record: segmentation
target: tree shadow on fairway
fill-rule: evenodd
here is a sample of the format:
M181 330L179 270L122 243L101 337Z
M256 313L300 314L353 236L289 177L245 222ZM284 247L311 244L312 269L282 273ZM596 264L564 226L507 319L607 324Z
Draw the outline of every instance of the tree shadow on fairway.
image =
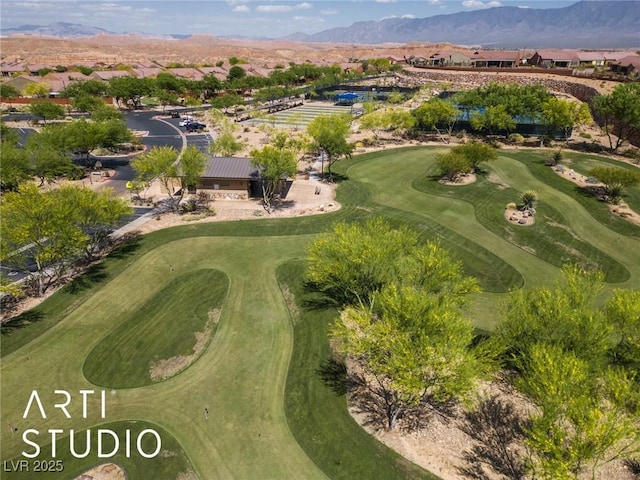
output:
M125 258L134 254L141 246L142 236L134 233L123 236L120 240L120 244L108 255L113 258L120 259Z
M1 336L8 336L17 331L25 328L44 319L44 313L34 310L30 310L19 315L13 319L1 325L0 326L0 332Z
M332 183L337 184L342 183L348 180L349 180L349 178L346 174L333 172L331 178L327 172L325 172L325 176L323 182L324 183Z
M318 293L319 287L311 282L305 282L303 286L305 293L305 297L301 303L303 308L307 310L315 311L339 308L343 305L339 301L335 299L329 294Z
M476 411L466 413L460 428L474 440L474 445L471 450L463 453L465 465L458 468L458 472L468 478L479 480L487 480L494 477L493 472L497 472L507 478L517 480L524 478L526 469L517 446L524 439L527 423L515 410L513 405L494 396L483 401ZM485 471L485 467L490 468L489 472Z
M83 274L76 278L65 287L66 291L72 294L77 294L102 282L109 277L105 271L105 267L103 263L98 264L95 264L88 268Z
M345 364L332 358L328 358L320 367L316 369L316 373L320 378L325 386L329 388L338 396L344 396L347 392L347 370Z

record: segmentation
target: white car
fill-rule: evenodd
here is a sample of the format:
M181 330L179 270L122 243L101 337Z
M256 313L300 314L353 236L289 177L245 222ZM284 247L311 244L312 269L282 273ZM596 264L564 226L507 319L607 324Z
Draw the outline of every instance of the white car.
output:
M179 122L179 126L181 127L185 127L190 123L194 121L192 117L187 117L185 118Z

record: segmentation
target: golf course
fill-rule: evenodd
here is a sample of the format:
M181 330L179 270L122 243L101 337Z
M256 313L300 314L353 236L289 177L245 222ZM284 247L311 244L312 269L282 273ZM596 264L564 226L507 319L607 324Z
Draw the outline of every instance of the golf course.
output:
M418 231L422 239L437 239L482 286L482 293L474 294L467 313L479 331L490 332L501 315L500 307L511 291L550 284L560 277L561 267L570 262L603 271L605 282L603 298L614 288L640 289L640 226L610 214L606 204L546 166L552 150L498 150L498 159L484 165L474 184L442 185L434 158L448 147L412 147L358 155L335 163L339 211L315 216L202 223L161 230L134 239L32 310L2 326L1 402L3 479L53 478L70 480L100 463L113 462L125 468L128 480L147 479L436 479L433 475L401 457L367 434L347 413L344 373L332 367L327 331L337 312L304 285L304 261L308 244L338 222L361 222L371 217L382 217L393 225L407 225ZM512 225L504 216L505 207L529 189L538 193L534 225ZM595 166L637 167L596 155L567 152L563 163L583 175ZM157 432L162 440L161 453L149 459L137 454L135 438L145 429ZM119 451L111 458L98 458L97 429L115 431L121 440ZM11 467L35 449L22 436L26 429L38 430L28 437L42 449L28 472ZM33 474L36 459L62 461L63 471ZM626 188L624 200L633 211L640 212L640 186ZM155 449L154 436L146 434L139 446L147 453ZM50 429L59 430L55 459L52 454ZM123 443L127 429L131 436L131 455L127 457ZM53 405L67 402L60 390L69 392L68 414ZM34 401L26 412L35 389L47 418ZM90 454L77 459L86 448L86 429L91 442ZM106 453L116 449L111 438L101 446ZM69 436L75 431L75 455L71 453ZM80 391L94 390L95 394L81 396Z

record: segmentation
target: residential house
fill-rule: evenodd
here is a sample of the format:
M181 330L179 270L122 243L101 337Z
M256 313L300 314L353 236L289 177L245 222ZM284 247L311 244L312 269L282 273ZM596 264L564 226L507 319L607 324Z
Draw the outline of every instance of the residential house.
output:
M583 67L600 67L605 65L605 58L603 54L599 52L583 51L577 51L576 54L578 58L579 64L578 66Z
M444 52L439 52L434 54L429 57L430 61L430 65L437 66L469 66L471 63L471 57L461 52L449 51Z
M631 55L622 58L615 64L611 65L611 70L616 73L627 76L632 79L640 79L640 55Z
M478 68L512 68L520 66L520 51L494 50L478 50L473 53L470 60L471 66Z
M39 83L43 83L39 78L37 79L28 75L25 74L13 77L2 84L9 86L15 88L19 92L23 92L27 85L32 84Z
M579 65L580 61L577 51L573 50L538 50L531 58L532 65L544 68L574 68Z
M634 51L608 51L606 52L602 52L603 57L604 55L606 65L611 65L616 64L622 59L631 56L635 56L639 54Z
M51 87L50 94L52 96L56 96L63 90L72 83L76 81L90 80L95 78L83 74L79 72L50 72L50 73L41 78Z
M195 68L185 67L180 68L171 68L167 69L167 72L172 74L177 77L192 80L201 80L205 76L202 72Z
M163 69L156 67L141 67L133 68L132 72L136 77L141 78L155 78L160 73L164 71Z
M2 63L0 66L0 76L7 77L17 75L22 73L26 71L26 64L20 63L10 62L12 63Z
M90 75L99 80L107 81L113 78L120 77L131 76L131 72L127 70L107 70L103 71L95 71Z

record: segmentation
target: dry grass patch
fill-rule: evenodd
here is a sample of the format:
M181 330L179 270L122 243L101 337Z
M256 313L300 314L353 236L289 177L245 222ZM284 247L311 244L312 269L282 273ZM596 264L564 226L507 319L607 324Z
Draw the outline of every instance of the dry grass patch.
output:
M165 380L178 374L191 365L203 352L211 337L215 326L218 324L221 312L221 309L213 309L209 311L209 318L203 331L195 332L196 343L193 348L193 353L190 355L179 355L168 358L169 359L156 360L151 363L149 372L152 381L157 382Z

